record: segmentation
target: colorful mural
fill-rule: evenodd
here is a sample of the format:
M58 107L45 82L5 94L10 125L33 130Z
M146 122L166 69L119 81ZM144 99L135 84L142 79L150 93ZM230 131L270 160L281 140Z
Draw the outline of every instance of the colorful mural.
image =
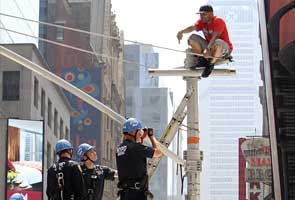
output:
M65 95L66 95L72 107L71 118L71 140L76 148L80 143L85 142L92 143L90 144L95 145L99 142L100 118L100 112L79 98L69 92L65 91ZM74 66L72 67L63 68L62 73L62 78L85 92L96 99L100 99L100 76L101 70L97 67L91 67L79 68Z

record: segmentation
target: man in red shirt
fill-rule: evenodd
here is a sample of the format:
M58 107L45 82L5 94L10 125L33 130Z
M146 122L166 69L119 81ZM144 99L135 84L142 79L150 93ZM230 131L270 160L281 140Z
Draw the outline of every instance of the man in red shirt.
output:
M211 5L205 5L200 7L198 14L200 14L200 19L195 24L184 29L178 32L177 36L179 43L182 38L184 33L190 33L194 31L202 31L206 39L196 34L192 34L188 40L188 44L192 47L192 51L195 53L204 55L204 57L199 57L199 62L191 68L201 67L205 66L205 69L202 74L202 78L208 77L212 71L216 62L218 58L222 58L226 56L229 56L233 49L233 47L229 37L226 25L223 19L213 15L213 9Z

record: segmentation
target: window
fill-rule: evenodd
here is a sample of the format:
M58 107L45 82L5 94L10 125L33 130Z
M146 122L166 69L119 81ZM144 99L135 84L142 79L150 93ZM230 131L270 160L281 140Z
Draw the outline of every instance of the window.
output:
M56 40L63 41L64 39L64 28L60 27L57 27L56 30ZM58 21L60 22L56 22L55 21L56 25L64 26L65 24L65 22L63 21Z
M47 143L47 165L48 169L49 167L52 163L51 154L52 150L51 145L50 143Z
M55 136L59 135L57 134L58 128L58 113L56 109L54 109L54 134Z
M50 99L48 99L48 125L51 129L52 125L52 103Z
M106 159L109 160L109 142L107 142L106 149Z
M63 41L64 39L64 29L63 28L59 28L58 26L56 34L56 40L58 40Z
M2 94L3 101L15 101L19 100L20 92L20 72L18 71L4 71L3 74L3 96Z
M38 102L39 98L38 100L39 95L38 92L39 86L39 82L35 77L34 82L34 105L37 109L38 107Z
M64 123L62 119L60 117L60 138L63 139L64 137Z
M41 115L44 119L45 117L45 92L42 88L41 93Z
M65 139L69 139L69 128L67 126L65 129Z

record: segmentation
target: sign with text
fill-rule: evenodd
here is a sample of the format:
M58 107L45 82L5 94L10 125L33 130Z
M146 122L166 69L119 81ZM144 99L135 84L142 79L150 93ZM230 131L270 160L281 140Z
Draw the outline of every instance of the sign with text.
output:
M245 176L246 182L253 183L262 182L271 183L272 179L270 148L269 139L267 138L251 138L253 139L248 139L243 142L241 146L242 151L246 161L247 161L247 167L245 170Z

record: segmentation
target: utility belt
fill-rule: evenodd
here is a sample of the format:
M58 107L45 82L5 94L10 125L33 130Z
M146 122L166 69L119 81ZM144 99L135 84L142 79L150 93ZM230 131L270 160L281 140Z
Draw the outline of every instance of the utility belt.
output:
M139 189L135 187L130 187L128 188L120 188L120 189L117 194L118 197L121 197L129 193L140 192L140 193L142 192L148 199L152 200L154 196L153 195L151 192L151 191L148 190L148 188L143 189Z
M73 194L71 195L64 195L61 197L59 193L55 193L55 194L50 195L49 200L75 200L75 198Z
M119 183L118 187L123 190L129 189L134 190L147 190L146 184L142 184L141 182L127 181L129 182Z

